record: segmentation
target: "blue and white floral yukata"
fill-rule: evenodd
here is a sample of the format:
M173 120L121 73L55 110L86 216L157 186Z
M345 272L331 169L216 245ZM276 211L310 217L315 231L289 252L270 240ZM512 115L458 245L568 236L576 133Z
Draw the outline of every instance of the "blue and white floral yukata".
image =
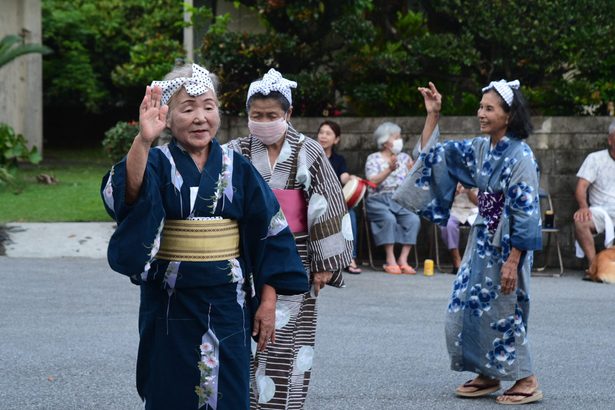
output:
M446 321L446 340L453 370L473 372L500 380L518 380L533 375L527 328L530 308L530 294L529 283L534 250L541 249L541 225L539 204L537 163L531 150L525 142L510 135L504 137L492 148L489 136L459 141L438 142L439 132L437 127L407 179L394 195L395 200L429 220L442 225L447 223L457 183L479 188L479 215L471 229L467 247L459 271L453 284ZM519 262L517 290L506 295L501 292L501 269L510 254L511 246L523 252Z
M141 299L139 318L140 340L137 363L137 390L145 402L145 409L219 409L236 410L249 408L249 392L252 319L264 284L272 285L279 294L302 294L308 290L308 281L292 235L276 199L267 184L247 160L233 151L221 148L216 139L211 142L208 160L201 172L188 153L173 139L171 143L150 149L142 187L137 201L129 205L125 203L126 170L125 160L115 165L103 179L102 194L106 210L119 224L109 244L108 260L112 269L130 277L133 283L140 285ZM165 221L200 218L223 218L237 221L239 233L239 257L226 260L206 261L170 261L157 257Z

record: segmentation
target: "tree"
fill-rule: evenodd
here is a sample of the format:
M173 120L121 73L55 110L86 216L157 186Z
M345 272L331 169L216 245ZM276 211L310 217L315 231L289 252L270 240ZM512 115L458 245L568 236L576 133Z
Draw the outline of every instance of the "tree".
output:
M262 18L266 34L230 33L223 24L205 35L202 49L206 64L222 74L224 108L231 112L243 112L243 99L248 84L273 65L299 83L295 108L300 115L321 115L340 108L347 114L364 115L402 115L423 114L423 107L415 87L433 80L443 92L445 99L444 109L450 114L474 114L480 95L480 88L492 80L520 78L535 113L564 115L587 112L605 113L608 102L615 100L615 82L611 79L615 68L615 22L612 18L615 12L615 2L608 0L409 0L342 0L338 1L298 0L239 0Z
M142 97L143 87L153 79L162 78L173 66L176 60L185 58L182 39L183 17L183 4L175 0L107 0L103 2L95 0L43 0L43 31L45 42L56 52L44 61L44 74L45 102L47 106L60 103L66 107L87 112L100 112L111 107L132 105Z

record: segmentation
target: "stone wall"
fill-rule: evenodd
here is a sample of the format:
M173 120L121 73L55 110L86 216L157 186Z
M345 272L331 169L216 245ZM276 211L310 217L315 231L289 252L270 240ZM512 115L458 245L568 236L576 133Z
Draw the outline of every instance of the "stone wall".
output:
M38 54L28 54L19 57L0 69L0 121L9 124L18 133L23 135L31 146L37 146L40 151L42 146L42 56ZM0 5L0 39L6 35L22 35L26 43L41 44L41 0L1 0Z
M607 129L613 118L609 117L533 117L535 132L527 141L534 151L542 169L541 186L551 194L556 217L556 226L560 228L559 239L561 243L565 267L570 268L580 268L584 263L574 257L574 234L572 222L572 216L577 207L574 197L574 191L576 184L576 173L587 154L607 147ZM363 176L365 161L368 155L376 150L372 135L373 130L383 121L392 121L400 125L405 142L405 151L411 151L423 127L424 119L419 117L387 118L344 118L333 119L340 124L342 131L342 140L337 152L344 155L352 173ZM474 136L479 127L475 117L443 117L440 122L440 128L443 139L460 139ZM247 135L247 119L243 118L224 118L219 135L222 141L226 141L229 136L240 136ZM314 136L322 118L294 118L292 122L295 128L309 136ZM419 246L420 259L429 251L428 247L431 237L431 230L428 224L424 223L421 232L423 245ZM550 266L557 266L557 257L554 245L550 254Z

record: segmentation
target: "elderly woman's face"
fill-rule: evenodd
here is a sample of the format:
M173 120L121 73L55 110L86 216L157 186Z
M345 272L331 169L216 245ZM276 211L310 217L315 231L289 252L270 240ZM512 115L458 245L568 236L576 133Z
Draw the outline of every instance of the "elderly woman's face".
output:
M479 120L481 133L493 136L501 136L505 134L507 127L509 114L505 112L502 106L502 98L494 91L490 91L483 94L477 114Z
M399 132L395 132L390 135L388 139L383 146L383 148L388 148L392 147L395 141L401 139L401 133Z
M169 105L169 112L167 116L167 127L170 128L173 135L187 151L200 150L208 146L217 133L220 123L220 118L217 99L214 93L210 89L205 93L198 96L190 96L183 87L172 99Z
M269 122L278 120L286 116L286 115L279 101L274 98L267 98L263 99L254 99L250 104L248 115L252 121L263 122ZM287 121L289 118L286 118Z

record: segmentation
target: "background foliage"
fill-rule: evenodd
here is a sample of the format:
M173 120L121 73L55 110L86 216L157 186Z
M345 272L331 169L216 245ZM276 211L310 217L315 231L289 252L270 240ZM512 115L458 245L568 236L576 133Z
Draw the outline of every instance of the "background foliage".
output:
M223 109L230 114L243 113L245 94L249 83L273 66L300 83L294 97L296 115L422 115L423 109L416 87L433 80L445 96L444 111L449 114L471 115L475 112L481 87L490 80L520 78L535 114L560 115L583 114L606 114L609 101L615 100L615 40L615 2L610 0L240 0L232 3L248 7L261 18L262 33L231 31L229 15L213 17L210 11L202 8L192 9L193 17L199 19L198 28L207 30L200 46L201 57L196 60L221 76ZM184 53L182 49L183 3L173 0L43 0L43 42L55 51L44 59L45 108L58 127L69 120L54 115L60 108L73 118L85 117L79 114L111 115L115 119L101 131L108 129L118 120L135 119L144 84L163 76Z
M611 76L615 69L615 19L615 2L608 0L409 0L342 0L338 1L296 0L236 0L261 15L266 34L230 32L222 19L205 36L202 48L205 63L221 76L225 110L241 114L247 85L272 65L300 84L295 108L300 115L319 115L337 113L374 116L423 114L416 87L434 81L445 96L445 110L450 114L474 114L480 88L491 80L519 78L536 114L557 115L586 114L606 114L608 102L615 100L615 84Z

